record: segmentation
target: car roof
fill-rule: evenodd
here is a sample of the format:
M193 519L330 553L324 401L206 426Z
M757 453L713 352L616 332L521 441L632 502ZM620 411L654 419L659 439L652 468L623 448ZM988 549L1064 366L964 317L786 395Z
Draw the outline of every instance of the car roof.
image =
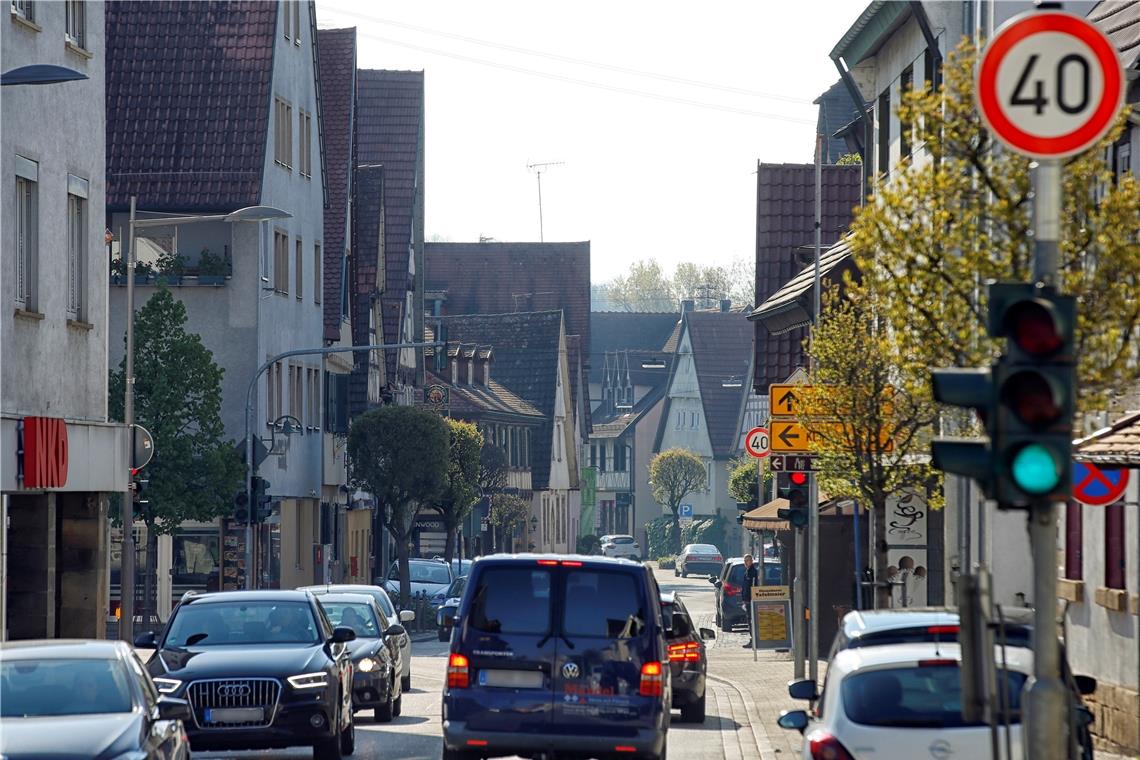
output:
M3 655L0 659L9 660L24 660L48 658L106 660L120 659L130 654L130 649L125 642L113 640L52 639L50 640L21 640L0 642L0 651Z
M872 633L907 628L944 625L958 625L959 619L957 612L944 608L904 608L900 609L857 611L850 612L845 615L841 625L844 635L851 639Z
M349 603L366 604L370 605L374 603L374 598L366 594L359 594L340 592L333 592L319 595L318 603L336 602Z
M871 647L847 649L837 653L828 667L829 673L848 674L858 670L873 669L895 665L913 664L925 660L961 660L961 652L960 645L956 643L917 642L880 647ZM1033 654L1031 650L1015 647L1007 647L1005 653L1006 662L1010 668L1026 673L1031 673L1033 668Z
M518 554L498 554L481 557L474 567L493 565L524 565L533 564L540 560L559 562L567 561L580 563L584 567L612 567L645 569L642 563L623 558L573 554L535 553L522 553Z
M298 590L316 594L339 593L362 593L373 594L378 591L386 593L382 587L368 584L352 584L334 583L332 584L327 584L299 587Z
M283 590L251 590L215 592L187 595L183 597L183 602L189 604L198 604L266 601L275 602L291 601L296 602L304 602L312 599L312 594L307 590Z

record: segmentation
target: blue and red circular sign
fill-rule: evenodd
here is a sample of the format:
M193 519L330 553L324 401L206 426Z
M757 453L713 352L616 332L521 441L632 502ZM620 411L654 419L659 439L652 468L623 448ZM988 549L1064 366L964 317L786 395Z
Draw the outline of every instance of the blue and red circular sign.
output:
M1091 463L1074 462L1072 471L1073 495L1076 500L1089 506L1103 506L1111 504L1123 498L1129 479L1129 471L1125 469L1102 469Z

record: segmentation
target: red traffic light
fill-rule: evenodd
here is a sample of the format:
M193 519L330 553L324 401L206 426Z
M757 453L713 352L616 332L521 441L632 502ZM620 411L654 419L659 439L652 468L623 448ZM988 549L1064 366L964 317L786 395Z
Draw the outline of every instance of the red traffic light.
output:
M1058 393L1042 373L1031 370L1022 370L1011 375L1001 386L1001 402L1013 411L1022 422L1035 428L1044 428L1058 421L1064 413L1064 406Z
M806 472L795 471L788 474L791 484L798 486L802 486L807 484L808 476Z
M1046 357L1058 351L1064 345L1064 337L1051 304L1040 299L1028 299L1013 304L1005 314L1005 329L1008 336L1020 350L1034 357Z

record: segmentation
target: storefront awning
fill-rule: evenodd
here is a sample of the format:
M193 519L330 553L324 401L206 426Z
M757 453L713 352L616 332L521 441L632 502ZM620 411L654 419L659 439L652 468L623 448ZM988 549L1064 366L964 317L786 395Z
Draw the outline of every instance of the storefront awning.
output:
M743 527L747 530L762 530L767 531L790 530L791 526L787 520L781 519L778 515L779 510L788 508L789 504L788 500L783 498L777 498L744 514ZM819 491L820 515L849 515L853 513L852 507L853 503L849 500L833 500L826 493Z

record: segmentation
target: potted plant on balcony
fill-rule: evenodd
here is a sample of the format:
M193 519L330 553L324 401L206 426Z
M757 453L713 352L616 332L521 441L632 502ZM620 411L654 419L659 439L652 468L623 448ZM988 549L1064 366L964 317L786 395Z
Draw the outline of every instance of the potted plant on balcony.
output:
M136 285L146 285L152 283L155 275L153 268L149 262L137 261L135 263L134 276Z
M181 285L185 267L185 257L180 254L169 251L164 251L162 255L158 258L158 274L157 281L160 284L171 285Z
M111 284L120 285L126 283L126 264L123 258L119 256L110 259L110 274Z
M218 286L223 285L226 277L229 273L229 266L225 259L221 256L212 252L208 248L204 248L200 254L197 270L199 285L207 285Z

